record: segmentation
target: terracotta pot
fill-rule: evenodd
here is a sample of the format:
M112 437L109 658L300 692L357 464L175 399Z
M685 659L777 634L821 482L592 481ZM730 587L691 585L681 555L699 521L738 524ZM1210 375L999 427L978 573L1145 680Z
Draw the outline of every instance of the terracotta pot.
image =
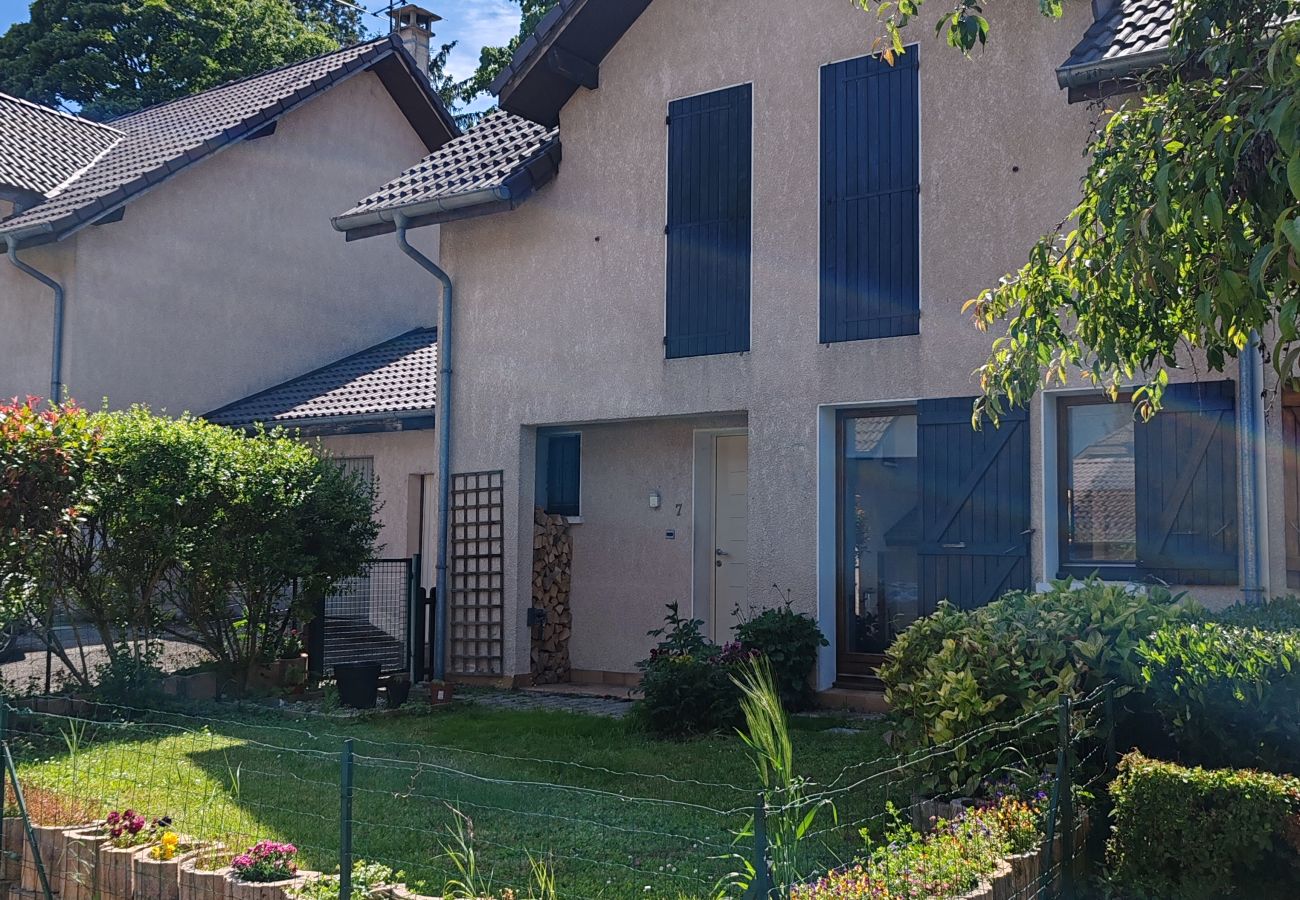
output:
M169 860L158 860L151 857L154 846L141 851L133 857L133 886L135 900L179 900L179 870L182 863L207 848L202 844L182 839L177 855Z
M56 826L34 825L32 827L38 845L45 874L52 892L57 892L61 887L64 868L64 859L66 848L66 833L87 827L85 823L75 826ZM21 888L37 891L42 891L40 877L30 843L23 841L22 866L20 881Z
M227 900L287 900L288 891L302 885L311 877L321 873L301 871L291 879L273 882L248 882L237 879L233 873L226 875Z
M133 847L119 848L106 842L99 848L98 865L98 884L100 900L132 900L134 893L134 856L149 845L137 845Z
M60 892L63 900L93 900L98 894L98 864L99 850L108 840L108 834L97 826L68 832L65 838L64 868Z
M280 660L279 661L281 668L280 674L281 678L280 685L291 688L305 686L308 672L308 659L306 655L300 655Z
M178 895L181 900L227 900L227 880L230 870L228 865L213 869L198 868L205 860L212 861L212 853L199 852L182 862L178 871Z

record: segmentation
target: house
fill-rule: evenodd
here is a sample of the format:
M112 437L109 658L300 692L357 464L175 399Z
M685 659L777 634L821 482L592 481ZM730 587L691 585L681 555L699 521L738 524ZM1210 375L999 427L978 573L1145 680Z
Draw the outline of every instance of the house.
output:
M997 39L970 61L924 35L892 66L871 55L874 21L841 0L714 0L563 0L521 46L497 84L501 110L334 219L350 240L438 224L442 265L454 287L450 529L446 643L450 674L520 681L534 677L540 634L565 641L574 680L628 683L672 600L725 641L738 615L785 600L817 618L830 641L815 673L819 689L867 687L892 636L945 599L966 608L1062 574L1175 585L1212 604L1285 587L1295 564L1287 513L1298 486L1281 453L1295 454L1295 415L1263 420L1257 371L1178 379L1155 421L1136 425L1129 410L1080 387L1048 391L996 428L971 429L972 372L985 358L990 341L961 314L962 303L1022 263L1029 246L1070 212L1086 162L1081 154L1099 111L1080 101L1121 91L1167 42L1169 5L1149 0L1065 4L1063 21L1048 21L1030 4L1000 10ZM564 630L544 632L533 584L567 585ZM572 561L556 572L539 556L552 521L568 529Z
M173 414L223 411L213 419L237 426L259 421L302 428L351 466L375 473L382 496L382 555L405 558L421 550L419 484L437 469L431 415L434 345L436 306L428 301L424 277L375 243L342 245L329 225L330 214L372 188L378 173L403 169L461 133L427 80L430 15L384 36L100 124L10 97L0 97L0 240L10 259L0 261L0 394L72 397L85 406L145 404ZM436 228L416 238L436 254Z

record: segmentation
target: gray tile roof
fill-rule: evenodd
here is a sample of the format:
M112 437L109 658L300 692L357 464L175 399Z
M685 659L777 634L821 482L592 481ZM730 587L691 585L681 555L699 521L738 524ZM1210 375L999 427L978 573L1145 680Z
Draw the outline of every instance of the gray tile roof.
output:
M293 425L313 421L362 416L399 418L406 414L432 411L436 403L437 357L437 331L433 328L416 329L338 361L210 412L203 417L214 423L236 427L250 426L256 423Z
M1078 87L1098 80L1107 72L1107 63L1124 59L1133 63L1167 52L1175 9L1174 0L1094 0L1094 21L1066 60L1058 69L1058 79L1062 87Z
M465 134L453 140L333 220L336 228L345 231L368 228L392 230L391 224L385 225L381 213L407 212L421 224L458 217L455 211L483 204L515 205L552 176L559 162L559 132L496 109Z
M0 186L46 197L63 183L83 169L124 135L117 129L0 93Z
M13 234L28 243L36 243L85 225L142 191L227 144L250 135L314 95L354 73L390 59L404 59L409 66L414 65L396 37L385 36L121 117L110 124L124 136L49 200L0 223L0 235ZM445 117L447 113L430 89L425 92L430 104ZM446 137L459 134L450 118L446 118Z

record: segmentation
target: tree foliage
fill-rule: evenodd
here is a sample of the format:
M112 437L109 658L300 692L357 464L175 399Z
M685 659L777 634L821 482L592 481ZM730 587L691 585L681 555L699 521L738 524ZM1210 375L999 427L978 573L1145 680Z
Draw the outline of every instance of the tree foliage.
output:
M0 406L0 532L5 538L0 557L0 579L25 589L25 612L34 625L52 622L57 613L73 621L88 621L115 662L138 670L150 666L150 643L161 628L194 640L218 661L237 689L244 688L257 665L274 658L292 621L307 622L317 601L344 579L357 575L372 554L377 531L375 487L349 474L308 445L281 431L246 435L187 416L177 419L155 416L143 407L89 416L74 407L41 409L37 400ZM84 656L63 646L52 628L37 629L77 681L88 686L92 676Z
M88 118L106 119L334 49L346 28L314 12L315 2L300 3L304 17L286 0L33 0L30 21L14 24L0 39L0 90L46 105L77 108Z
M1298 355L1297 320L1300 302L1300 23L1281 23L1293 8L1286 0L1184 0L1174 21L1170 63L1148 76L1142 93L1116 110L1088 147L1091 160L1071 223L1037 242L1026 265L968 304L981 329L1007 328L978 372L984 396L981 408L995 418L1006 403L1024 403L1041 384L1066 381L1072 370L1114 394L1122 383L1139 381L1133 400L1144 416L1157 410L1170 370L1194 365L1200 357L1215 371L1246 351L1252 331L1270 336L1269 357L1281 379L1292 377Z
M473 76L464 83L461 94L465 103L469 103L488 92L493 81L505 67L522 41L535 31L542 18L559 0L513 0L521 6L521 23L517 35L505 46L484 46L480 53L480 62Z

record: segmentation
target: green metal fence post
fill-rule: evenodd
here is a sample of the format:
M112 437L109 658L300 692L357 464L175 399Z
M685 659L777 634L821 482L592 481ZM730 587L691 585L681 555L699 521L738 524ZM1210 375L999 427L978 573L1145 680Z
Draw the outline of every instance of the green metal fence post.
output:
M4 763L13 784L16 802L24 825L24 829L31 849L39 880L45 900L53 900L51 889L39 846L27 809L14 763L6 738L0 746L3 747Z
M752 862L754 870L754 880L745 896L751 900L770 900L776 896L776 888L772 879L769 855L769 848L766 827L766 799L764 794L760 792L757 798L754 815L754 854Z
M1061 860L1062 872L1060 897L1064 900L1074 900L1074 844L1075 832L1072 797L1071 722L1071 703L1068 696L1062 699L1059 724L1061 748L1059 759L1058 780L1059 814L1061 822Z
M353 739L345 739L340 760L340 841L339 900L351 900L352 842L353 755Z
M0 701L0 744L7 744L8 704ZM0 765L0 809L5 808L7 797L7 769ZM6 859L6 849L4 839L4 829L0 826L0 861Z

